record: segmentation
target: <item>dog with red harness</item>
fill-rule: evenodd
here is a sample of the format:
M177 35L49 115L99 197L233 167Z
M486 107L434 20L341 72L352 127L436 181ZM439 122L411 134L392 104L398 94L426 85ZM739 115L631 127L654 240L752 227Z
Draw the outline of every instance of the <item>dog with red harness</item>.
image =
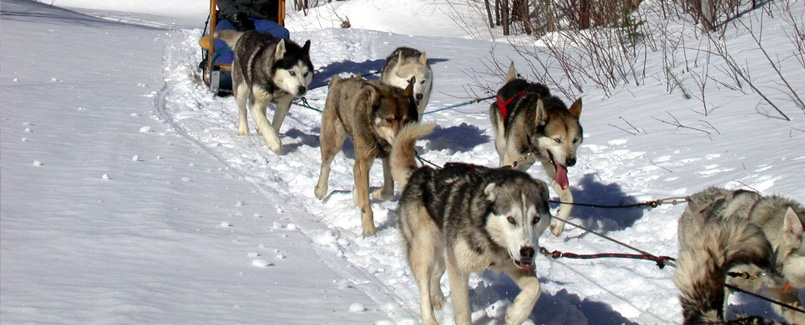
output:
M552 95L547 87L539 83L533 83L518 77L513 63L512 63L502 86L497 93L496 100L489 108L490 117L495 136L495 146L500 158L500 167L506 166L525 171L538 161L542 164L554 188L563 203L570 203L574 201L570 190L567 169L576 163L576 152L583 140L583 132L579 119L582 108L582 102L580 97L568 108L562 100ZM568 204L563 204L550 224L552 232L557 237L563 232L564 221L569 217L572 206Z

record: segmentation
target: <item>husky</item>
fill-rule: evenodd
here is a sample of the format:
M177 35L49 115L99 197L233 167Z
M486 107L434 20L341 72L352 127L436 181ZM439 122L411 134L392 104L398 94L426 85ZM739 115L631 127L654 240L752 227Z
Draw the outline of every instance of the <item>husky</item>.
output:
M387 84L400 88L406 88L410 79L415 77L418 82L414 87L414 95L416 100L418 115L422 115L429 101L430 94L432 89L432 80L433 76L431 68L427 60L426 53L409 47L399 47L391 53L381 71L381 80Z
M563 232L565 221L569 216L572 208L573 196L569 188L567 168L576 164L576 150L583 142L583 132L579 119L582 109L582 102L580 97L568 108L561 99L551 95L547 87L538 83L532 83L518 77L513 62L506 76L504 84L497 93L496 102L491 105L489 111L492 126L495 136L495 146L500 159L500 166L509 166L526 172L537 160L542 164L562 202L567 204L560 207L556 219L551 221L552 233L557 237Z
M372 236L376 234L369 194L369 172L375 158L383 158L384 186L373 193L376 199L387 200L394 196L394 184L390 172L388 157L396 135L406 124L419 122L413 95L414 78L404 90L387 85L378 80L369 81L359 77L345 79L335 76L329 84L329 91L323 112L320 138L321 160L320 176L315 189L315 196L321 200L327 194L330 166L335 155L342 147L346 137L350 138L354 146L355 159L354 172L354 180L355 190L353 194L354 204L361 209L363 236Z
M262 134L269 149L278 154L281 153L281 142L278 135L281 126L289 110L293 99L304 95L313 79L314 69L309 56L310 39L302 47L291 41L274 37L269 34L255 31L239 32L232 30L215 32L215 37L225 41L229 47L233 49L235 55L232 67L233 90L239 110L239 122L238 135L250 135L247 119L247 105L249 105L258 132ZM268 103L276 103L276 110L271 124L267 121L266 112Z
M469 274L489 269L507 272L522 290L507 311L505 319L507 324L522 324L531 313L540 295L540 284L534 268L539 237L549 225L551 217L548 201L548 187L544 182L534 179L524 172L507 168L494 169L469 164L451 163L440 169L426 167L416 168L413 145L416 139L430 132L424 125L416 124L404 128L396 138L391 152L391 167L394 181L404 187L398 206L398 226L407 259L419 289L421 316L424 324L437 324L433 308L442 309L445 299L439 282L447 269L450 288L457 324L471 324L471 316L468 285Z
M725 323L725 310L721 308L726 305L725 283L728 272L734 266L744 264L753 264L761 268L769 268L772 255L772 248L761 229L744 219L734 218L729 219L713 218L708 219L701 208L692 202L686 209L679 221L679 257L676 262L676 270L674 274L674 282L679 290L685 324ZM730 321L734 324L748 319L744 318Z
M689 197L688 207L679 222L680 249L692 258L701 261L711 259L707 262L696 262L704 266L708 263L717 264L730 271L750 275L746 278L730 278L729 283L748 291L757 292L766 287L766 292L776 300L798 308L804 306L798 297L800 289L805 288L805 245L802 240L805 221L805 208L795 201L778 196L763 196L756 192L741 190L734 191L716 187L711 187ZM696 286L715 286L723 283L723 272L712 271L709 267L679 269L676 276L678 287L680 282L687 285L683 291L700 290ZM805 324L805 314L773 304L774 311L792 324ZM715 231L724 231L732 223L737 224L747 224L732 245L724 244L729 236L714 236ZM768 254L762 252L765 246L756 239L739 239L743 237L749 238L753 231L750 227L756 227L768 243ZM725 248L705 250L695 247L708 247L708 236L722 241ZM698 305L691 305L694 309L717 308L714 302L706 304L700 301ZM726 294L722 294L724 302L717 314L723 317L727 302ZM708 234L700 229L703 222L710 228L720 228ZM748 259L732 258L742 255L751 255ZM764 267L772 269L765 272ZM765 257L767 261L759 261Z

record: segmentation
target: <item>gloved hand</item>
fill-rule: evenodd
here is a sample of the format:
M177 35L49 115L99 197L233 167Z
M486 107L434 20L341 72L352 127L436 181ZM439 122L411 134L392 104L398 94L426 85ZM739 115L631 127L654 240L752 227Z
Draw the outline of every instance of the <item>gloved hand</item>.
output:
M245 31L254 30L255 28L254 24L244 13L239 13L234 15L228 19L233 26L239 31Z

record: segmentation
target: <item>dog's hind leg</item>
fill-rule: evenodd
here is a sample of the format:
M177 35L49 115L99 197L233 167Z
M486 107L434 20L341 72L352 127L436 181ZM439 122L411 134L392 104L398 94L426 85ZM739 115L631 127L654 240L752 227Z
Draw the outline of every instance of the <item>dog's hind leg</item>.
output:
M341 123L337 120L336 109L325 109L323 113L320 137L321 164L320 175L318 182L314 189L315 195L320 201L328 193L328 183L330 170L332 161L343 145L346 138L346 131Z
M275 99L275 112L273 117L272 126L278 133L282 125L286 116L289 111L292 101L294 97L289 95L278 98Z
M520 287L521 291L516 297L512 305L508 307L505 318L506 324L522 324L532 312L535 305L541 294L539 280L535 275L533 270L525 270L512 268L506 271L517 284Z
M506 142L504 124L497 105L490 105L490 117L491 123L493 127L495 139L494 140L496 150L499 156L499 166L505 166L504 162L504 158L506 149Z
M239 120L238 135L250 135L248 124L247 115L247 103L249 96L249 87L245 84L240 84L235 89L236 103L237 101Z
M390 157L382 158L382 163L384 179L383 186L373 192L373 198L380 200L390 200L394 195L394 183L391 172L390 167Z

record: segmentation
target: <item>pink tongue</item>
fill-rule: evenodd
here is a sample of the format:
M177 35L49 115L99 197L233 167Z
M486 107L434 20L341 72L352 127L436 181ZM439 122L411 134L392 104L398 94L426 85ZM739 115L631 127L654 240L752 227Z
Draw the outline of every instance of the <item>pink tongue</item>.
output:
M558 185L564 190L566 190L569 186L569 182L567 176L567 171L566 167L563 166L558 163L555 163L556 174L556 178L555 180Z

